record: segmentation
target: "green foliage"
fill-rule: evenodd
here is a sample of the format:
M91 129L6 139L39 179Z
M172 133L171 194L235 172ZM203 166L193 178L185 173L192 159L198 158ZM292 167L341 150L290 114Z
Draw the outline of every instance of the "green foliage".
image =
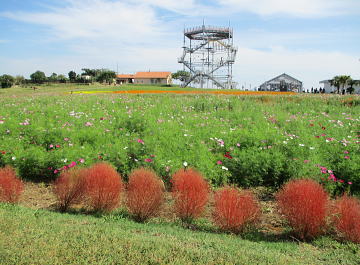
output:
M18 75L14 77L15 81L15 85L23 85L25 82L25 78L23 76L19 75Z
M74 82L75 81L77 76L76 73L77 72L71 71L68 73L69 80L72 82Z
M0 76L0 84L1 88L8 88L12 87L12 86L15 82L14 76L13 78L11 75L3 74L5 75Z
M116 73L113 71L105 69L102 69L100 73L96 76L96 81L100 82L101 83L105 82L112 83L114 79L115 77L116 79Z
M41 71L38 71L34 72L34 73L30 75L31 81L33 83L41 84L45 82L47 79L45 73Z
M175 79L182 81L184 81L190 77L190 72L182 70L180 70L174 73L172 73L172 78Z
M360 105L355 104L349 105L343 102L351 98L325 95L263 96L162 95L98 94L63 94L50 96L4 97L0 98L0 104L4 107L1 113L0 136L0 151L6 151L5 155L0 155L0 164L13 164L18 170L21 166L21 177L41 180L53 179L57 174L53 171L84 158L84 164L88 165L104 160L113 164L125 179L133 169L143 166L151 168L169 185L169 177L186 162L201 172L214 186L229 183L246 187L261 185L277 187L291 178L309 177L323 183L333 195L349 190L353 193L360 193L360 146L358 142L358 118L360 114ZM154 89L154 87L133 86L134 89ZM332 171L336 178L336 182L331 179L328 170ZM326 167L326 173L322 173L321 167ZM72 84L71 90L80 89ZM94 91L100 87L91 86ZM357 97L352 96L352 101L356 101ZM63 91L64 87L59 87L59 91Z

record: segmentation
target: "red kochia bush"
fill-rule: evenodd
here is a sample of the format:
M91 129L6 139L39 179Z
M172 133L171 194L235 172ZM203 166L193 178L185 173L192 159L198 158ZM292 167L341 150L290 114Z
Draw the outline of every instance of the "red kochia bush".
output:
M123 189L123 185L121 177L113 167L109 164L102 162L94 165L84 171L85 177L85 188L86 202L93 210L101 212L108 212L119 206L121 193Z
M309 179L302 179L300 180L294 180L287 183L278 193L276 197L281 213L285 216L294 231L300 239L311 239L322 233L322 231L326 223L328 196L321 185L314 181Z
M60 175L55 182L53 190L57 198L59 206L60 211L66 211L71 204L79 202L83 199L85 190L85 177L84 173L85 169L69 169L71 170L63 171Z
M192 168L186 169L181 169L176 172L171 180L172 184L172 194L175 200L174 206L177 216L184 221L190 221L195 218L199 216L203 211L208 200L209 194L209 186L201 174Z
M357 243L360 243L360 202L358 199L354 198L345 195L336 201L333 209L332 210L332 220L334 225L336 229L344 238Z
M22 192L24 188L24 186L21 180L17 178L15 170L10 166L7 166L3 168L0 168L0 202L5 202L16 203L19 199Z
M248 191L240 191L234 188L228 187L224 187L216 192L214 197L215 201L213 216L215 224L223 230L235 233L238 233L244 230L244 228L253 223L257 221L260 215L260 210L259 205L254 196L252 192Z
M135 170L130 174L127 189L127 206L130 212L133 216L135 220L142 222L153 216L157 214L163 202L164 194L164 184L154 172L148 169L141 168Z

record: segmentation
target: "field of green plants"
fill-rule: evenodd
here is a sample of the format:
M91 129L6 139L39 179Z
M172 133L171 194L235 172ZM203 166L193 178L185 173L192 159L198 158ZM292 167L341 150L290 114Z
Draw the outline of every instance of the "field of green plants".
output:
M356 97L343 97L336 95L317 95L271 96L267 95L251 96L181 95L76 94L56 93L46 94L33 93L20 94L2 93L0 99L0 166L11 165L16 168L23 179L39 182L53 181L62 171L69 168L87 166L100 161L107 161L114 165L120 174L126 179L130 171L141 166L152 168L168 184L171 173L185 166L196 167L215 186L226 183L235 184L243 187L258 186L277 187L291 178L309 177L323 183L329 192L337 194L350 190L354 194L360 194L360 99Z

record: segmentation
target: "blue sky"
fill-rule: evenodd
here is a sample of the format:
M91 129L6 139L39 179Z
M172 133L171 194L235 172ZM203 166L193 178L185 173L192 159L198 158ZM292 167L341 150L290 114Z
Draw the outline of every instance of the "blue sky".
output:
M119 73L129 73L139 71L175 71L183 68L176 60L182 53L182 33L184 26L202 25L203 19L207 25L226 26L230 23L234 30L235 44L238 48L237 60L234 66L234 78L240 86L254 87L271 78L285 72L303 81L306 88L319 86L318 82L340 74L348 74L360 80L360 0L213 0L209 1L189 0L22 0L0 0L0 74L23 75L27 77L36 70L42 70L49 76L52 72L66 74L71 70L81 73L81 68L108 68L116 70L118 65Z

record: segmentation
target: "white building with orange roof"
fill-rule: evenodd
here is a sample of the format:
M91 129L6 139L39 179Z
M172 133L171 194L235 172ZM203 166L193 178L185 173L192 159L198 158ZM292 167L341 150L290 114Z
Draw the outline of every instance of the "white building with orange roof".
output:
M135 74L121 74L117 75L117 83L122 84L127 84L131 83L136 84L153 84L168 85L172 84L172 79L171 72L152 72L148 71L150 72L138 72Z

